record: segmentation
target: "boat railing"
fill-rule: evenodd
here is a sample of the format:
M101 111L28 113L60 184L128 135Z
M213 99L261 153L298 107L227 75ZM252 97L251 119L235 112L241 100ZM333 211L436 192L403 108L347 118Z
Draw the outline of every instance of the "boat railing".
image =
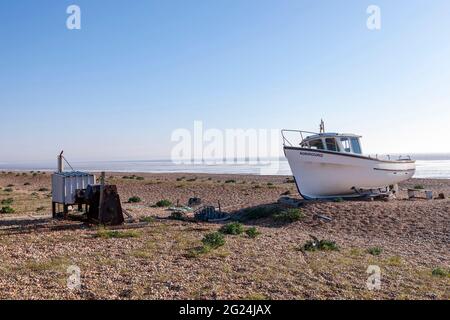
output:
M311 135L319 135L319 133L306 131L300 130L282 129L284 130L281 130L283 141L283 145L286 146L294 146L294 144L290 141L286 135L286 133L290 133L288 132L299 134L300 139L301 139L299 143L296 145L300 145L301 143L304 139L304 134Z
M403 161L401 160L407 161L411 161L412 159L410 155L400 155L378 154L374 154L376 155L369 154L368 157L380 160L388 160Z

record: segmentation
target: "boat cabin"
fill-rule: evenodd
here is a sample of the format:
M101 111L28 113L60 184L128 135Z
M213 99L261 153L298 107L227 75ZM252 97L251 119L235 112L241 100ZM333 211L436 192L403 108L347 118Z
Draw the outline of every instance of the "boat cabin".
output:
M324 133L306 137L301 143L300 145L302 148L306 148L336 152L358 154L362 154L362 150L360 142L361 137L353 134Z

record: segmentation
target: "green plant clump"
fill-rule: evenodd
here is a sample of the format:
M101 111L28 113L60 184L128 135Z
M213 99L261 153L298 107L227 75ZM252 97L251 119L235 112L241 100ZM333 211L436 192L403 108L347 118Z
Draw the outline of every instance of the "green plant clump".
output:
M1 208L0 211L1 214L11 214L15 212L15 210L9 206L5 206Z
M277 206L261 206L259 207L249 208L245 209L240 213L239 218L238 220L242 222L264 218L266 218L278 213L279 213L283 210Z
M445 277L450 276L450 271L447 272L447 271L443 269L438 267L438 268L433 269L432 274L434 276L441 277Z
M206 234L202 240L202 243L206 246L213 249L219 248L225 244L225 239L223 234L219 232L212 232L214 233L210 233Z
M172 202L166 199L165 199L158 201L156 204L157 207L168 207L172 206Z
M383 251L382 248L378 247L372 247L367 250L369 254L376 256L380 255L382 252Z
M242 224L238 222L232 222L221 227L220 230L221 233L232 235L238 235L243 233L244 232L244 228Z
M327 240L313 241L309 240L304 244L303 249L305 251L318 251L316 250L323 251L335 251L339 250L338 246L337 245L334 241Z
M142 199L141 198L137 196L132 196L134 197L130 197L128 200L129 203L138 203L142 201Z
M142 217L141 216L140 221L143 222L151 223L155 221L155 218L150 216L144 216L146 217Z
M248 228L245 232L246 233L248 237L252 238L256 238L256 237L261 234L260 233L257 229L256 227L252 227Z
M133 230L129 231L109 230L101 228L96 232L96 237L105 239L116 238L134 238L139 236L139 233Z
M11 205L14 201L14 199L12 198L6 198L8 199L3 199L1 202L2 205Z
M274 220L289 223L295 222L300 220L305 217L301 210L296 208L292 208L281 212L274 215Z

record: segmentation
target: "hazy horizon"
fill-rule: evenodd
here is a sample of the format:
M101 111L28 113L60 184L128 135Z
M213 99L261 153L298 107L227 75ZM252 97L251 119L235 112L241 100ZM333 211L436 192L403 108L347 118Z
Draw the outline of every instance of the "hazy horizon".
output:
M138 162L173 162L173 160L168 157L164 158L142 159L99 159L95 160L83 159L67 159L68 163L78 164L101 163L127 163ZM416 154L412 153L405 153L403 154L389 154L391 156L410 156L414 160L427 160L431 161L436 160L450 160L450 153L420 153ZM55 159L34 160L18 161L4 161L0 160L0 171L3 165L28 165L32 166L33 164L53 166L56 167L57 160L55 156ZM248 160L260 160L264 161L269 160L274 161L278 160L283 161L288 161L283 155L279 157L243 158L223 158L223 160L227 160L231 165L236 165L232 162L235 160L242 162L246 162ZM206 162L209 160L222 160L220 159L191 159L194 160L203 160ZM386 156L387 154L377 154L380 156ZM66 163L66 168L70 168L67 165ZM247 162L246 165L250 165Z

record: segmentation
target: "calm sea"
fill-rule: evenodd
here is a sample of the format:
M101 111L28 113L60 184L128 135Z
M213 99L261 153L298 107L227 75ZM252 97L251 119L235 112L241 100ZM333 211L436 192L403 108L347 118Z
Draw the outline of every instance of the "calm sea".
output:
M228 174L248 174L287 175L291 175L291 171L287 162L284 158L280 160L268 160L258 164L243 163L219 164L210 165L202 164L176 164L169 160L112 161L95 161L73 162L71 164L75 170L88 171L127 172L170 173L205 173ZM432 154L428 155L415 155L411 157L417 161L416 178L427 178L450 179L450 154ZM54 171L56 164L49 161L45 162L29 162L17 163L0 162L0 171Z

